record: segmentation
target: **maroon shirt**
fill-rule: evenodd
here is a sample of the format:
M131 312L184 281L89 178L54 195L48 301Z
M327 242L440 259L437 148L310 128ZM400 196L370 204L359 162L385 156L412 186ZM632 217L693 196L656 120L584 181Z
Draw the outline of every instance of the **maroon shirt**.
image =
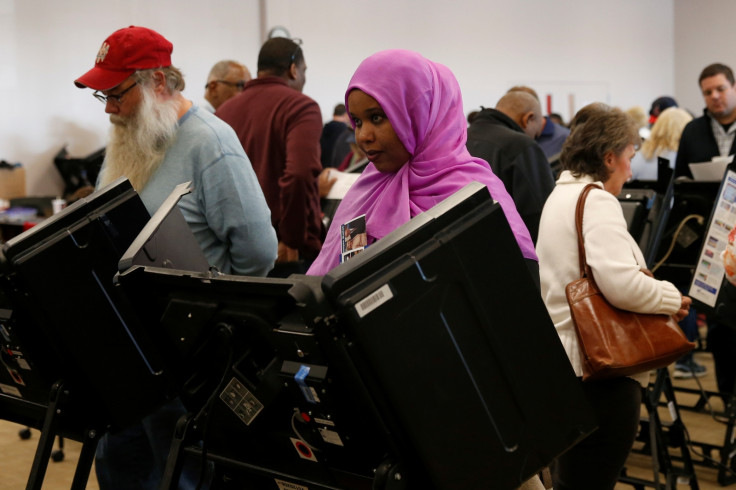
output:
M321 214L317 178L322 169L320 158L320 139L322 128L321 112L317 103L307 96L289 87L284 79L270 76L251 80L246 84L243 92L227 101L217 109L216 115L233 127L255 171L271 212L272 223L281 242L299 251L300 257L310 260L316 257L321 247Z

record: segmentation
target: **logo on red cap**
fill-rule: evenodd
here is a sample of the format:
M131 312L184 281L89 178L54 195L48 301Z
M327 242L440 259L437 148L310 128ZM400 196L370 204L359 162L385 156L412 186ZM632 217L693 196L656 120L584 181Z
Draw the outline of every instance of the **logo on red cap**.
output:
M108 53L110 47L108 43L104 41L96 57L96 63L100 63L104 61L105 58Z

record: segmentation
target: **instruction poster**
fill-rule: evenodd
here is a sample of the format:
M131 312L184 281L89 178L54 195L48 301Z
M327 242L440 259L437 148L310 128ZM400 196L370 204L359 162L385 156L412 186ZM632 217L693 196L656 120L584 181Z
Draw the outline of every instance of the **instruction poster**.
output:
M703 245L688 295L693 298L714 308L721 288L724 275L724 268L721 255L726 246L728 234L736 222L736 173L728 169L716 203L715 208L705 236Z

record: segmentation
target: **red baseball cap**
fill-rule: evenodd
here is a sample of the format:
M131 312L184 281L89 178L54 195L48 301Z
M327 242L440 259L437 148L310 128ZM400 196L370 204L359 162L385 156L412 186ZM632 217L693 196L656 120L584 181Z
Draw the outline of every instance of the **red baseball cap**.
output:
M114 88L135 72L139 70L167 67L171 65L171 55L174 45L158 33L150 29L142 27L131 26L119 30L110 35L103 43L96 57L94 67L75 81L75 85L80 88L89 88L102 91Z

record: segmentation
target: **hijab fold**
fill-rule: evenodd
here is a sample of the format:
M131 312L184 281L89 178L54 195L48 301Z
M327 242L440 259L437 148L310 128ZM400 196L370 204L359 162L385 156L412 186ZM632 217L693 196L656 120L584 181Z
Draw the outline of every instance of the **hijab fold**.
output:
M450 70L443 65L433 62L414 52L403 50L387 50L374 54L362 62L351 79L345 95L346 108L349 112L348 95L353 90L358 89L374 98L381 106L398 137L411 156L408 162L395 173L380 173L371 162L345 196L336 212L320 254L308 271L312 275L324 275L339 264L341 240L340 225L365 214L369 244L385 236L413 217L441 202L473 180L487 185L493 199L499 202L514 234L524 257L537 260L531 237L503 183L494 174L486 161L471 156L466 149L467 127L459 85Z

